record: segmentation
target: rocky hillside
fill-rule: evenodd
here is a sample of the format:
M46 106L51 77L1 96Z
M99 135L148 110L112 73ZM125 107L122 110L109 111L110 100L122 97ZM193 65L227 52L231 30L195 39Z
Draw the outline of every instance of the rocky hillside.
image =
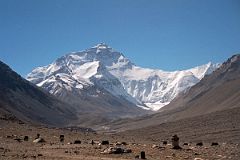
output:
M71 121L75 121L77 118L74 112L74 109L69 106L65 103L60 101L46 92L34 85L30 83L24 79L8 67L7 65L0 61L0 96L1 94L0 103L0 114L3 119L5 118L10 119L15 118L23 121L51 125L58 126L62 126L69 125Z

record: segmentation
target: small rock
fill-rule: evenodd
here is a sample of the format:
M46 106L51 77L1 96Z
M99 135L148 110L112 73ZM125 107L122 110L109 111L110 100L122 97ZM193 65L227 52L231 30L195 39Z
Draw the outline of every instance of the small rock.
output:
M122 145L127 145L127 143L125 142L121 142Z
M159 146L158 149L163 150L165 150L167 148L163 146Z
M130 149L126 149L125 148L124 153L132 153L132 150Z
M34 140L33 143L42 143L46 141L42 138L38 138Z
M81 144L81 141L80 140L76 140L75 139L74 144Z
M194 160L203 160L205 159L199 158L194 158Z
M12 138L14 136L7 135L6 138Z
M167 141L163 141L163 144L166 145L167 145Z
M24 136L24 141L28 141L29 139L29 137L28 136Z
M194 149L188 148L187 147L186 151L192 151Z
M117 142L113 145L118 146L122 145L121 142Z
M153 146L152 144L152 148L159 148L159 146L154 144Z
M204 143L200 142L195 145L197 146L203 146L203 144Z
M39 154L37 155L38 157L43 156L42 154Z
M17 141L19 142L22 142L22 139L18 138L13 139Z
M141 156L137 155L136 154L135 159L139 159L140 157Z
M112 153L117 154L119 154L124 153L124 149L120 148L116 148L114 152Z
M110 147L106 149L102 152L100 153L105 154L119 154L124 153L124 149L123 149L119 147Z
M217 155L218 157L222 159L226 159L226 156L221 155Z
M26 124L24 122L20 121L17 123L23 125L21 124Z
M189 147L189 150L195 150L195 147Z
M105 140L101 142L101 145L109 145L109 141Z
M24 154L23 153L23 158L27 158L28 156Z
M173 144L168 144L165 146L171 147L172 145Z
M216 142L212 142L211 146L217 146L220 145Z

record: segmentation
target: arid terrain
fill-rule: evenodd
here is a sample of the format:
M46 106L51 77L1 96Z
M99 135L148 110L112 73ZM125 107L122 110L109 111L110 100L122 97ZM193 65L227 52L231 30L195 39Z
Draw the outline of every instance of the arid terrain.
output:
M19 121L3 120L0 121L0 159L7 159L11 160L26 159L67 160L83 159L94 160L100 159L104 160L137 159L136 156L140 154L141 151L145 151L147 159L156 160L175 159L173 160L186 159L193 160L199 158L206 160L229 159L238 160L240 156L240 130L238 114L240 109L236 108L231 110L198 117L190 119L186 119L175 122L168 123L132 131L128 131L121 133L109 134L72 130L67 129L49 128L41 126L34 126L17 122ZM125 144L117 146L120 148L131 149L132 153L112 154L102 153L107 147L114 146L116 142ZM171 142L171 136L177 133L180 139L180 146L183 148L178 150L172 149ZM39 143L33 143L33 141L37 135L38 133L47 142ZM111 145L98 145L104 140L108 140ZM65 138L64 142L60 142L59 136L64 134ZM71 144L76 140L80 140L82 144ZM24 135L29 137L28 141L24 141ZM215 146L211 146L212 142L219 143ZM196 146L200 142L204 144L201 146ZM163 141L167 141L167 144L163 144ZM91 143L93 139L94 144ZM229 118L223 118L227 116Z

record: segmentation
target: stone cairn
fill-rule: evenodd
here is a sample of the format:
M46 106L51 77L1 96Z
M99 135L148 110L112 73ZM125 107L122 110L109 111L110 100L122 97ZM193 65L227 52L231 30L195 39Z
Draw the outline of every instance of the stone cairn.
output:
M59 139L61 143L62 142L63 144L64 140L64 135L60 135Z
M142 159L146 159L145 152L143 150L140 154L140 158Z
M173 149L181 149L181 147L179 145L179 137L176 135L175 134L172 138L172 143Z

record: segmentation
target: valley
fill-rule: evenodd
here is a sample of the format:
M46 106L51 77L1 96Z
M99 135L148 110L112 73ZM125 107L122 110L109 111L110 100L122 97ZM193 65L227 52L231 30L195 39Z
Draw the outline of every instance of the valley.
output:
M130 62L126 59L122 61L123 56L117 52L112 52L111 48L102 44L87 50L86 56L93 54L88 62L79 59L67 60L72 54L61 58L49 66L35 69L28 77L32 82L27 81L2 62L0 64L0 91L1 95L0 104L0 159L16 160L21 159L42 159L49 160L60 159L69 160L76 159L103 160L148 159L153 160L178 159L201 160L229 159L238 160L240 156L239 148L240 140L240 116L239 90L240 60L240 55L234 55L222 64L210 71L208 67L198 67L189 70L170 73L145 69L131 65L132 71L128 69L124 71L127 62L129 68ZM174 93L165 105L156 110L146 105L144 100L136 97L128 90L123 78L128 71L134 80L125 82L135 83L138 74L149 75L156 75L161 73L161 81L158 89L168 90L169 85L171 89L179 91ZM123 68L117 68L101 65L103 63L95 60L94 56L100 57L118 54L117 61L124 62ZM173 81L177 81L174 89L171 84L163 85L168 82L163 75L177 75ZM175 134L180 138L179 146L175 150L172 139ZM201 73L199 79L193 82L188 73L192 77L195 72ZM115 61L109 61L104 57L105 64L112 63ZM156 81L152 80L150 84L155 88ZM135 86L136 92L147 92L138 90ZM136 72L135 78L131 72ZM144 83L149 83L148 77ZM159 94L156 98L163 98ZM76 54L82 55L85 51ZM142 71L137 73L136 69ZM63 139L60 142L60 135ZM155 93L154 89L150 92Z
M216 113L209 115L163 124L137 130L127 131L120 133L112 134L81 131L56 128L25 124L10 120L0 120L0 159L18 160L19 159L36 159L53 160L57 159L70 160L78 159L97 160L118 160L137 159L136 156L141 154L139 152L144 151L148 160L163 160L168 159L181 160L186 159L193 160L197 158L212 160L221 159L227 159L238 160L240 153L240 137L239 139L240 129L239 125L240 121L239 115L240 109L236 108L228 111ZM111 146L114 147L116 142L125 142L124 145L120 145L121 148L131 149L132 153L112 154L103 154L102 152L107 148ZM183 149L177 150L172 149L171 142L171 136L177 134L180 138L180 145ZM38 133L47 142L41 143L33 143L34 138ZM97 144L104 140L108 140L111 145L99 145ZM60 134L65 136L64 142L59 141ZM80 140L82 144L71 144L76 140ZM23 140L24 135L29 137L28 141ZM198 142L202 142L204 146L196 146ZM215 146L211 146L212 142L219 143ZM93 139L96 144L91 145ZM165 140L167 144L162 144Z
M0 160L240 160L240 9L240 0L150 0L0 0L0 133Z

